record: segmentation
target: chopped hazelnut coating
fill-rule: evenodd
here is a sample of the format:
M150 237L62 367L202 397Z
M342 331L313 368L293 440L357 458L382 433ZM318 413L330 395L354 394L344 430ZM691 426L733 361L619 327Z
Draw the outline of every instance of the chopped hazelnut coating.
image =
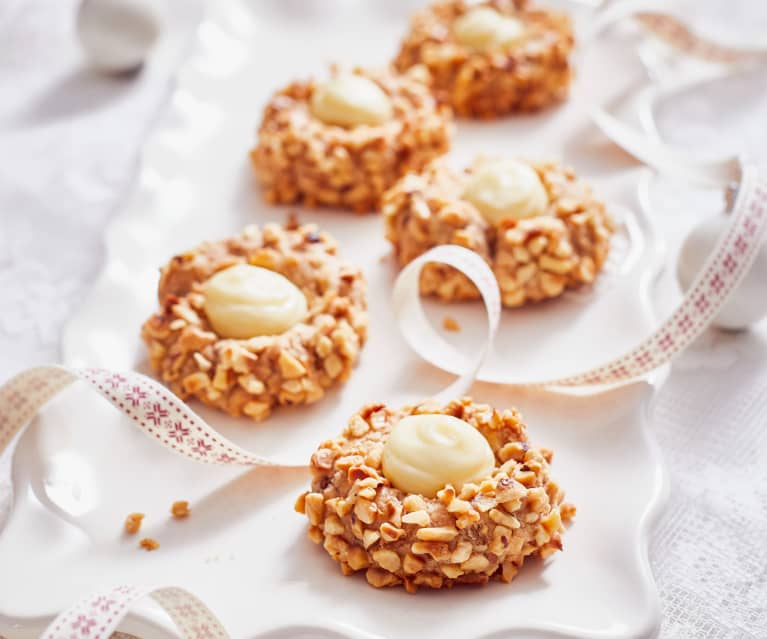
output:
M505 114L535 111L562 100L567 96L572 75L569 58L574 45L572 26L569 16L558 12L528 7L527 0L492 0L476 3L460 0L450 0L446 2L436 2L414 14L409 31L394 62L395 68L401 72L414 68L425 68L430 76L433 92L439 101L450 105L459 116L490 118Z
M590 187L576 176L573 171L554 162L526 162L535 171L547 196L544 214L520 219L512 217L500 219L492 225L464 195L465 184L471 179L476 166L484 166L487 160L478 160L475 165L458 173L441 160L432 162L421 174L408 174L386 193L383 199L383 212L387 239L392 243L397 260L402 267L431 248L443 244L455 244L474 251L489 263L499 284L503 304L509 308L560 296L565 290L592 283L608 257L614 224L604 204L594 196ZM479 291L463 274L446 265L431 262L423 268L420 281L421 293L449 301L479 299Z
M251 151L251 161L266 200L273 203L302 202L309 206L318 205L341 207L361 212L377 209L382 193L407 171L419 171L428 161L448 151L452 131L450 109L438 106L428 87L412 74L401 75L388 71L376 72L354 68L351 73L334 71L327 82L307 81L293 83L276 93L266 107L258 133L257 146Z
M126 517L124 525L124 529L127 534L136 534L140 529L143 520L145 515L142 513L131 513Z
M334 238L312 225L283 227L271 222L262 228L250 226L240 235L222 241L205 243L190 251L177 255L162 269L158 293L160 308L142 327L142 337L148 348L151 367L172 390L183 399L191 396L235 416L245 415L257 421L267 418L274 406L312 403L322 398L326 389L348 379L367 336L366 285L361 270L338 257ZM308 311L304 318L283 333L243 339L226 338L217 334L205 311L205 282L217 272L239 264L247 264L272 270L290 280L305 297Z
M299 497L294 508L309 519L309 538L320 545L340 564L343 575L364 570L369 583L376 587L400 585L413 594L421 586L440 588L460 583L483 584L494 578L510 582L527 556L536 555L545 558L562 548L563 512L572 517L575 508L563 503L564 493L551 478L545 453L527 442L526 428L518 412L512 409L500 411L466 398L441 406L429 402L393 411L382 404L369 404L353 416L340 437L322 443L311 459L312 489ZM383 473L382 462L384 447L393 428L406 416L444 414L467 422L486 439L495 457L495 467L485 475L458 488L448 483L432 497L398 490Z
M174 518L186 518L190 513L189 505L188 501L180 500L182 501L176 501L172 504L171 509L171 513Z
M151 538L144 538L140 540L139 545L142 548L147 551L153 551L159 548L160 546L159 542Z

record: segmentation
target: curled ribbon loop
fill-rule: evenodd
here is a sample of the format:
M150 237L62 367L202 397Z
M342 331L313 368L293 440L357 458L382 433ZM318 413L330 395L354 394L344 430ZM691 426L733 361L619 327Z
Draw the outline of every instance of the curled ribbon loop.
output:
M433 248L409 263L401 272L395 284L392 300L395 314L399 322L399 328L409 345L420 355L429 354L425 359L450 372L456 372L461 376L434 398L440 401L449 401L464 394L474 381L497 332L501 310L500 292L493 273L485 261L477 254L463 247L446 245ZM447 342L434 330L424 312L419 294L419 284L421 269L429 262L443 263L460 271L472 281L480 291L486 312L488 329L487 338L477 356L473 361Z

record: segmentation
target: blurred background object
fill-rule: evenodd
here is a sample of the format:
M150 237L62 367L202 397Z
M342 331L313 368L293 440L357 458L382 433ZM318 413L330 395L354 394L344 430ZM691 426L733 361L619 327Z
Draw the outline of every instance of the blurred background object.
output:
M162 21L158 0L82 0L77 15L77 34L90 63L95 68L102 71L117 73L134 71L142 66L160 34Z

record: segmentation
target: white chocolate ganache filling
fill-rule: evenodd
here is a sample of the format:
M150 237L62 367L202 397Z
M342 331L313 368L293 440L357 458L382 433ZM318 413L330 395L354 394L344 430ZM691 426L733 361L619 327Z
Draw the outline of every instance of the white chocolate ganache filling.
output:
M284 332L303 320L307 313L307 304L305 296L295 285L282 275L265 268L244 264L239 264L219 271L206 281L204 292L204 310L216 333L223 338L244 339L265 335L276 335Z
M508 46L518 40L523 34L525 30L524 24L519 20L510 16L503 15L490 7L477 7L456 18L452 26L453 35L459 43L481 51Z
M391 101L382 89L370 79L355 74L346 74L333 78L315 90L310 100L310 112L323 123L348 127L360 125L379 125L392 118L393 112Z
M445 414L421 414L404 417L393 428L384 447L382 462L383 473L396 488L408 493L419 494L426 497L433 497L448 483L458 490L466 483L490 476L495 466L495 456L489 444L479 431L463 420Z
M496 225L505 219L513 219L517 220L544 215L549 204L549 197L536 171L527 164L514 160L498 160L484 163L473 172L464 187L463 198L475 206L483 217L491 224Z

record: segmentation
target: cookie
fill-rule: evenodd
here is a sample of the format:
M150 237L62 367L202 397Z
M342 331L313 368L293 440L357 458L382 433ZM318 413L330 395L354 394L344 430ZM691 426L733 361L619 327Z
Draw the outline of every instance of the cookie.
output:
M460 583L483 584L495 578L508 582L512 580L527 557L535 555L545 558L562 548L563 522L574 515L574 506L563 503L564 493L550 475L551 451L529 445L525 424L516 409L500 411L466 398L441 406L430 402L394 410L382 404L369 404L352 417L340 437L322 443L311 459L312 489L299 497L295 509L309 517L309 538L323 547L347 575L364 570L368 582L375 587L403 585L410 593L421 587L444 588Z
M235 416L245 415L257 421L266 418L274 406L312 403L322 398L325 390L349 378L367 336L366 284L360 269L345 262L337 254L335 240L314 225L297 226L291 223L283 227L275 224L248 227L241 235L217 242L208 242L175 257L162 269L158 292L159 308L142 326L142 337L148 348L150 368L181 398L192 397Z
M513 307L557 297L568 289L592 283L608 258L614 224L604 204L594 196L590 187L576 176L573 171L554 162L528 162L520 160L479 159L465 171L455 171L443 161L434 161L420 174L408 174L386 193L382 202L386 234L402 267L432 247L444 244L456 244L474 251L487 261L496 276L504 306ZM449 301L480 298L478 290L463 274L448 266L434 263L424 266L420 282L421 293Z
M506 114L532 112L566 99L573 74L569 60L574 43L571 21L567 15L549 10L529 8L525 1L494 0L480 4L457 0L432 4L413 16L409 33L405 37L393 65L401 72L417 67L424 67L429 73L434 94L440 102L450 105L459 116L479 118L492 118Z
M382 193L407 171L420 171L430 160L448 151L452 131L450 110L439 106L424 84L410 75L400 75L387 71L376 72L361 69L345 72L334 69L326 82L310 81L293 83L277 93L268 103L258 133L257 145L251 152L252 164L266 200L271 203L298 203L339 207L361 212L377 209Z

